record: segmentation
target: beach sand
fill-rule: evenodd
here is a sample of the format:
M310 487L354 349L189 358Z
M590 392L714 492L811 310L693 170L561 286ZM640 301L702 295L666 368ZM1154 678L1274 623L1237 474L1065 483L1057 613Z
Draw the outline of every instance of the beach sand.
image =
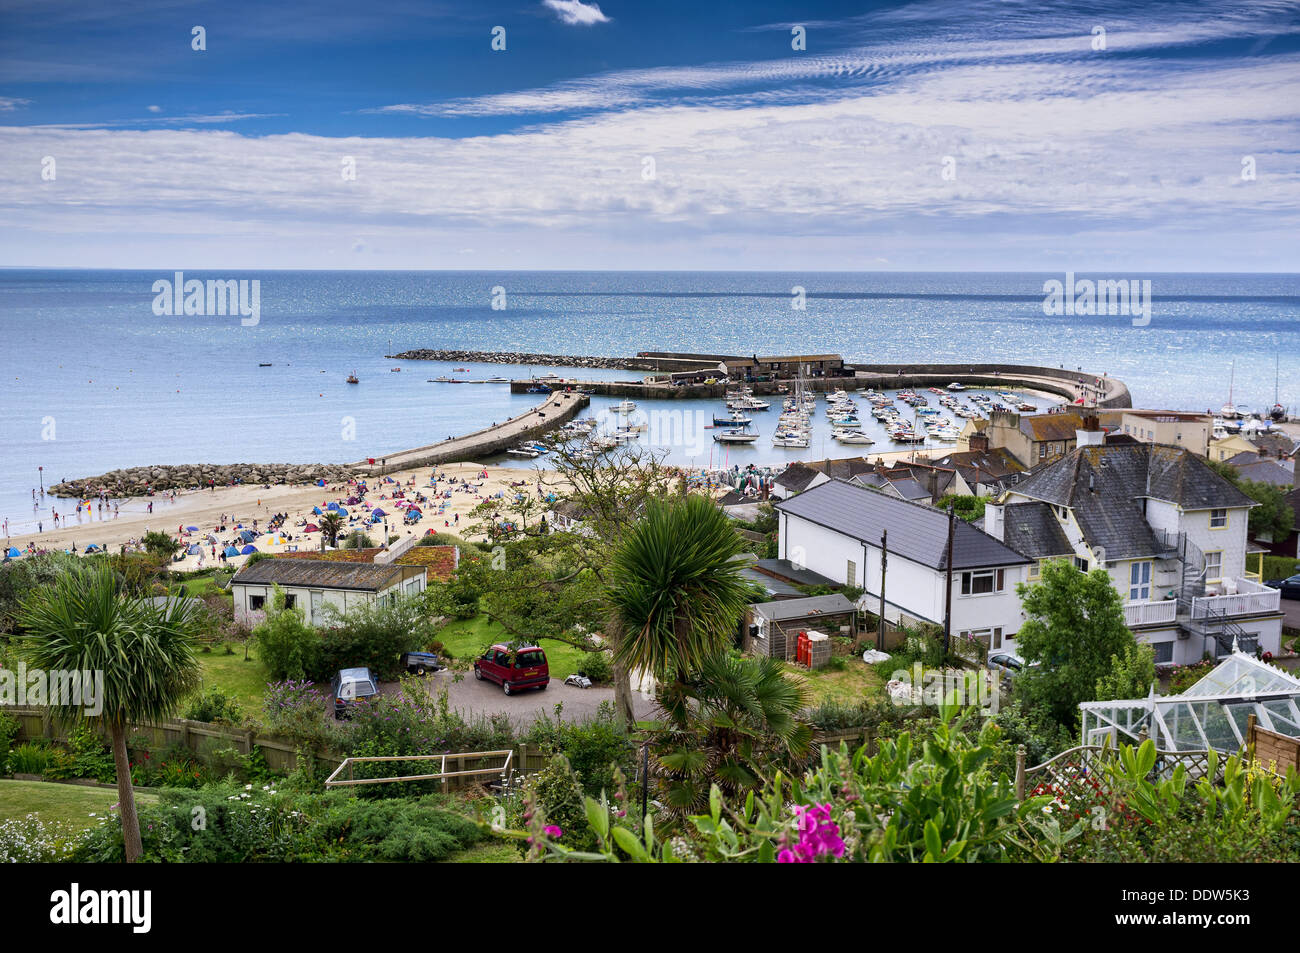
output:
M198 531L178 536L184 543L198 542L211 533L223 542L235 538L237 523L249 529L256 517L259 535L252 543L261 552L279 552L319 548L320 533L304 533L296 524L301 520L313 520L312 508L333 502L342 503L352 494L347 486L239 486L178 492L174 503L168 495L123 500L118 517L99 518L96 500L91 500L91 519L83 513L80 523L73 517L57 530L47 527L44 533L15 535L6 544L24 550L30 541L39 549L70 550L74 542L80 554L92 543L111 552L151 531L164 531L176 537L179 527L197 526ZM412 498L414 489L430 495L430 475L436 470L440 477L438 492L451 491L451 499L439 499L424 507L418 524L404 526L401 511L390 502L397 484L370 478L365 502L386 511L390 535L423 536L429 528L468 538L469 512L482 501L503 492L507 499L522 489L535 494L539 477L553 482L553 474L535 469L493 467L467 462L420 468L389 474ZM279 532L294 535L293 542L270 543L264 527L275 513L289 514ZM363 528L378 545L382 541L383 523L371 526L360 520L347 524L347 531ZM171 565L178 572L200 568L195 554ZM70 499L54 506L61 513L72 513L77 501ZM214 566L211 544L204 544L204 567ZM346 506L350 515L365 517L367 510L360 506ZM229 558L227 565L237 569L248 557ZM225 533L217 531L223 513L227 516ZM154 503L153 514L145 512L149 501ZM523 487L511 486L521 480L528 484ZM453 519L459 513L461 522L458 528ZM465 491L466 480L475 489Z

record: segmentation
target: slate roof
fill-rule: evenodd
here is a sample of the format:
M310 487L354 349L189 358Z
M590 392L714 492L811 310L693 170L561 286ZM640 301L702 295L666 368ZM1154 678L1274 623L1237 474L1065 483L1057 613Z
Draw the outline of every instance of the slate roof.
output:
M1014 549L1026 556L1035 559L1051 558L1072 555L1074 551L1048 504L1039 502L1008 503L1003 510L1004 524L1003 540Z
M789 465L773 482L794 493L798 493L806 489L809 483L819 475L818 471L800 462L796 462Z
M1253 461L1242 463L1231 463L1243 479L1256 482L1265 483L1280 487L1287 487L1294 486L1296 482L1294 474L1271 460L1263 459L1257 459ZM1239 457L1248 455L1239 453Z
M1144 517L1141 500L1151 498L1175 503L1187 510L1255 506L1255 502L1215 472L1199 456L1181 448L1141 443L1080 447L1013 487L1013 494L1071 509L1090 546L1103 548L1108 560L1139 558L1163 554L1166 546L1156 539Z
M954 468L961 474L966 483L974 485L977 481L982 484L997 482L1014 473L1021 472L1025 469L1006 448L994 448L987 451L967 451L950 453L936 461L941 466Z
M887 485L894 490L905 500L918 501L928 501L932 498L929 492L916 478L909 476L907 477L889 478Z
M232 585L243 584L267 585L276 584L302 587L378 591L392 584L405 575L403 566L329 560L269 558L241 568L232 580Z
M458 559L455 545L440 545L430 546L415 545L397 557L391 565L406 566L421 566L427 569L427 578L431 581L446 581L454 575ZM374 563L375 557L385 551L379 547L358 549L342 549L322 551L313 550L274 554L273 558L360 564L365 563Z
M948 514L933 507L899 499L881 492L856 486L846 481L833 480L777 504L776 509L878 547L883 531L889 529L889 552L934 569L944 569L947 544ZM963 569L1022 564L1029 560L1001 542L959 518L954 529L953 569Z
M772 621L781 621L799 619L815 615L832 615L849 613L856 610L856 605L840 593L835 593L830 595L789 599L750 605L754 615Z

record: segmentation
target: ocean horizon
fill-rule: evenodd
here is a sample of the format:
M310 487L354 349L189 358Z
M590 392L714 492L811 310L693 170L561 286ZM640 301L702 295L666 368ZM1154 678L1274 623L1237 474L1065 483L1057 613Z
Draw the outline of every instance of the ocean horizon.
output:
M1204 411L1228 400L1230 369L1235 404L1260 411L1274 403L1276 362L1279 400L1292 408L1300 402L1300 275L1271 273L1078 274L1078 278L1151 280L1151 320L1142 326L1126 315L1044 315L1044 281L1065 279L1065 272L299 271L187 271L184 279L259 282L260 298L256 324L238 315L155 314L155 281L172 281L176 270L102 270L0 268L0 306L6 338L0 513L18 533L50 506L33 515L31 488L132 466L175 463L346 462L430 443L487 425L536 404L535 395L511 395L503 384L455 388L427 382L452 371L452 364L389 360L385 355L421 348L625 357L646 350L734 353L837 353L858 362L1001 362L1061 366L1119 378L1128 385L1135 406ZM770 425L755 447L730 454L731 463L858 455L875 448L838 447L788 451L770 448ZM593 379L636 379L640 373L487 364L471 366L468 378L525 376L548 371ZM700 464L699 454L671 451L673 462ZM354 370L363 383L351 388L343 379ZM791 307L802 287L804 310Z

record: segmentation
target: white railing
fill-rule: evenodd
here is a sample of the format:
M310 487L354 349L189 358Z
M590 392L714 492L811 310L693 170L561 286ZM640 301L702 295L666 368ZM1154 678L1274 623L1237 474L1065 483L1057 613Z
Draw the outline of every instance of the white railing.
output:
M1280 610L1280 591L1259 584L1245 578L1238 578L1233 581L1237 590L1236 594L1227 594L1198 597L1193 600L1193 618L1198 619L1205 618L1211 615L1239 616Z
M1163 601L1129 603L1124 606L1126 624L1130 626L1163 623L1172 623L1176 619L1177 604L1176 600L1167 600Z

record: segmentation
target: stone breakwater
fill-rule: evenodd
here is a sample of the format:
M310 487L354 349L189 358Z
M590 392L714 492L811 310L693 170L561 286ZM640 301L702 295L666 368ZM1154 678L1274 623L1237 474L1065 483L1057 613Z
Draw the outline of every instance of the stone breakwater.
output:
M355 467L344 464L253 464L242 463L225 465L190 465L146 466L115 470L98 476L60 482L48 488L51 494L61 497L90 498L103 491L114 497L146 496L152 491L207 489L209 485L224 486L236 484L251 485L308 485L322 478L328 483L344 482L356 475Z
M628 369L632 362L625 358L597 357L533 353L460 350L414 349L386 356L387 359L499 364L536 365L593 368L623 370Z

